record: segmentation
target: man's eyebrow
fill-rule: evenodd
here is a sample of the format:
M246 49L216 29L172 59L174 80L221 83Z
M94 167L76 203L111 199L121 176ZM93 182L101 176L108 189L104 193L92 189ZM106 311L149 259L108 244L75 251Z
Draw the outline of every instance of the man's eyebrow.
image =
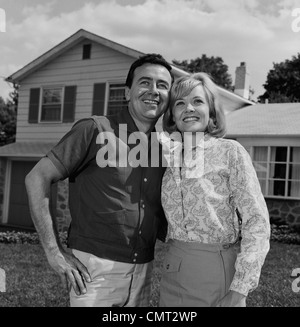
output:
M144 80L148 80L151 81L154 79L152 78L147 76L143 76L139 78L138 81ZM157 82L164 83L168 85L171 85L165 80L160 80L162 79L158 80Z

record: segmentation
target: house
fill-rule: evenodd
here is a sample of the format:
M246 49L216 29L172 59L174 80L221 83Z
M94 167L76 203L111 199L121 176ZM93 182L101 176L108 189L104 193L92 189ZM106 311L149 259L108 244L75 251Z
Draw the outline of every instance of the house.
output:
M277 103L275 104L257 104L253 106L248 106L230 113L226 116L228 129L227 137L235 139L245 147L250 154L260 182L261 188L267 203L270 215L271 222L279 224L288 224L300 229L300 118L300 103Z
M122 109L126 104L123 97L126 77L130 66L142 53L81 29L77 32L24 67L10 76L5 81L20 84L16 142L0 148L0 224L4 224L26 228L34 228L30 217L24 181L26 175L41 157L45 155L72 126L77 120L88 117L94 114L101 115L109 114ZM52 188L51 207L53 214L57 217L58 227L61 231L67 228L70 217L68 209L68 184L66 180L56 184ZM221 88L220 92L226 111L230 112L253 103L240 96ZM173 65L173 72L176 77L188 74Z

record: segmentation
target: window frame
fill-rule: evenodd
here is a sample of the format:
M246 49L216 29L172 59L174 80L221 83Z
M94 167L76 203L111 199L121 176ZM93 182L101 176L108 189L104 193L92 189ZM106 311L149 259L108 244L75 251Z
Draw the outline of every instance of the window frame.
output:
M259 181L265 181L265 188L262 192L265 198L275 199L296 200L300 200L300 195L297 197L288 195L289 191L289 184L292 182L300 182L300 180L289 178L290 174L290 166L292 165L299 164L300 166L300 161L298 162L290 160L291 156L291 148L300 148L300 146L294 145L255 145L248 147L250 156L256 172L257 172L255 165L255 163L263 163L267 165L266 176L265 178L260 178L262 177L257 176ZM271 173L271 169L270 168L272 164L276 165L277 164L282 164L286 165L285 178L278 178L270 177ZM272 182L276 182L276 181L280 182L284 182L284 195L269 195L269 188L270 190L269 183ZM276 161L276 156L274 161L271 157L272 148L287 148L286 160L285 162L281 161ZM267 148L267 161L262 161L254 160L254 149L261 147Z
M64 106L65 90L65 86L63 85L52 85L48 86L42 86L40 89L40 99L39 106L38 123L41 124L51 124L63 123L63 114ZM42 120L43 100L43 94L45 89L61 89L61 101L60 116L60 120L55 120L50 121L46 120Z
M110 113L108 113L110 97L110 90L113 88L122 88L121 84L122 86L123 84L124 91L124 95L125 97L126 87L125 81L121 80L117 80L115 81L110 81L106 83L106 87L105 102L104 115L106 116ZM116 87L114 86L119 85Z
M83 43L82 50L82 58L83 62L85 60L89 60L91 59L92 47L92 43L85 43L84 45Z

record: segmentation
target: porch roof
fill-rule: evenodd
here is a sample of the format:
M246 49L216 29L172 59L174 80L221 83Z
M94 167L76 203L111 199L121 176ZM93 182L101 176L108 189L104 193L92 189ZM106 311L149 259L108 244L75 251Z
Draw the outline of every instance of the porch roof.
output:
M35 158L39 157L38 158L42 157L47 154L47 152L57 143L31 141L33 142L19 142L13 143L0 147L0 157L12 157Z

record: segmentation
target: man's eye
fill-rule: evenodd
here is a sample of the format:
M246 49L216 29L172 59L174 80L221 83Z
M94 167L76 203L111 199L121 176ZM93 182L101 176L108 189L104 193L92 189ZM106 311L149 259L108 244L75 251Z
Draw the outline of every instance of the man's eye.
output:
M140 81L142 82L139 84L144 85L148 86L149 84L149 82L145 80L144 81Z
M168 87L166 84L160 83L162 84L158 84L158 88L162 89L166 89L167 91Z

